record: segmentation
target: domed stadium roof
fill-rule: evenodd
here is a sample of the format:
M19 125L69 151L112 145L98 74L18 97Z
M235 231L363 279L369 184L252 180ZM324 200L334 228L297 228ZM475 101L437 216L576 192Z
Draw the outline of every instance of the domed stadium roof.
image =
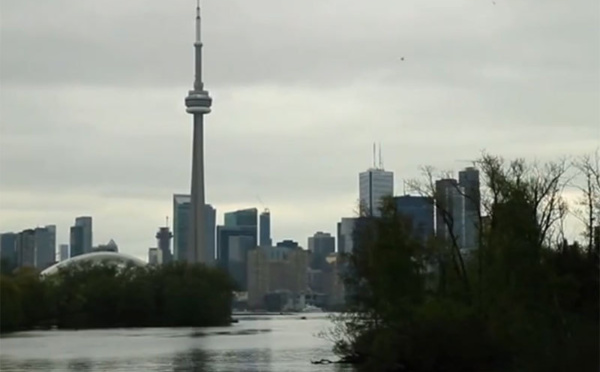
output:
M102 251L98 252L94 252L76 256L57 263L47 268L41 272L41 276L56 274L60 269L79 263L87 262L96 263L113 263L121 265L125 265L130 264L141 267L145 266L147 263L144 261L135 257L121 253L113 252Z

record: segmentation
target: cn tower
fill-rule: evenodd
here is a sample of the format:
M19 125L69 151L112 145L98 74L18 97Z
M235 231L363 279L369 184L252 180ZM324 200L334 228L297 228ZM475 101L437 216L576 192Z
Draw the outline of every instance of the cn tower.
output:
M189 235L187 254L189 262L195 263L204 262L210 262L206 246L205 217L204 213L205 205L204 155L203 131L204 121L204 115L211 112L212 99L204 88L202 80L202 52L200 6L198 0L196 11L196 39L194 44L195 52L195 77L193 89L189 91L185 99L186 111L193 115L193 153L192 162L191 195Z

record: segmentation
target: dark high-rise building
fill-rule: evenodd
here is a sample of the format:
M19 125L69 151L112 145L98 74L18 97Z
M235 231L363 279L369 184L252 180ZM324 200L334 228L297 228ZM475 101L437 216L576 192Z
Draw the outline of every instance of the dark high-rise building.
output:
M318 231L313 236L308 238L308 249L311 253L310 260L310 267L313 269L324 269L326 265L326 257L330 254L335 252L335 237L328 233Z
M272 246L271 232L271 228L270 211L266 208L260 215L259 220L260 218L259 231L260 229L259 238L259 246Z
M17 243L17 267L35 267L35 230L31 229L26 229L18 234Z
M175 194L173 197L173 216L174 260L179 261L191 261L188 241L191 231L189 227L190 221L191 199L189 195ZM215 249L216 210L209 204L204 205L205 214L202 219L205 226L205 231L203 235L207 241L202 246L208 251L201 255L203 260L199 261L210 265L214 265Z
M459 172L459 184L464 191L464 199L465 207L464 218L465 248L469 250L477 249L479 244L480 205L481 201L480 188L480 180L479 171L473 167L468 167Z
M215 259L216 255L215 251L216 247L216 209L211 206L210 204L206 204L205 207L205 220L204 218L205 228L206 245L205 247L207 251L205 255L206 264L211 266L215 265Z
M75 257L81 255L85 253L84 249L85 243L85 234L83 226L72 226L70 229L70 258Z
M69 250L70 252L70 249L69 244L60 244L59 247L59 251L60 257L59 261L63 261L69 259L70 255Z
M4 233L0 235L0 257L4 262L3 269L11 270L17 267L17 246L18 234L10 232L8 233Z
M258 228L258 210L255 208L244 209L225 213L224 218L224 225L230 227L251 227Z
M403 215L410 219L412 227L413 236L423 242L434 236L434 207L433 200L428 197L404 195L405 196L394 197L397 212Z
M35 228L35 265L38 269L42 270L50 266L56 262L56 226L50 225L43 228Z
M299 244L296 242L292 240L284 240L282 241L277 243L276 246L277 247L281 247L286 248L295 249L299 248Z
M340 222L337 223L337 249L338 253L343 254L348 254L352 253L354 245L354 236L355 228L358 218L342 218Z
M249 251L257 246L256 228L252 226L217 226L217 254L218 266L225 270L235 279L239 289L244 290L246 286L246 277L247 255Z
M92 217L88 216L83 216L75 218L75 226L81 226L83 233L83 253L88 253L92 252L93 244L93 232Z
M337 242L336 247L337 245L337 252L340 253L344 252L344 239L342 239L342 223L340 222L339 221L336 225L336 230Z
M229 236L228 248L229 258L228 256L227 270L237 284L240 291L247 291L247 257L249 252L257 246L254 237L246 235L241 235L237 236Z
M480 192L480 177L479 172L476 168L472 167L468 167L463 170L459 172L459 185L463 187L467 198L465 205L465 210L479 211L481 199Z
M158 248L162 254L162 263L169 263L172 261L171 244L171 239L173 236L168 226L164 227L160 227L158 233L157 231L156 237L158 244Z
M179 261L187 261L189 257L187 253L188 249L190 214L190 195L175 194L173 197L173 223L174 245L174 260Z
M435 196L437 205L436 210L436 235L446 240L450 241L452 237L450 231L456 240L459 248L464 249L466 245L465 234L465 205L464 188L454 179L443 179L435 182Z

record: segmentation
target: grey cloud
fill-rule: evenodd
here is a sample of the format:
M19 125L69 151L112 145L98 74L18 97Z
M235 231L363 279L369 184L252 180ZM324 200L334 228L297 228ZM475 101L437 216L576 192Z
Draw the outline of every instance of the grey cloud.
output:
M407 84L481 84L478 72L494 65L532 75L544 70L554 74L575 71L595 74L597 81L598 49L592 39L598 40L598 4L585 0L577 2L547 1L542 6L537 2L502 2L496 6L469 1L407 2L385 1L348 3L342 0L287 2L269 0L253 1L210 1L204 5L207 82L213 86L258 84L343 85L350 81L370 79L379 72L393 71ZM72 82L106 85L172 86L190 82L192 49L193 11L192 4L166 2L128 1L128 7L116 1L102 1L102 8L86 2L62 1L35 7L28 1L11 0L8 15L3 16L2 39L5 51L2 55L3 77L8 83L61 84ZM37 50L37 58L30 58L32 50ZM398 60L400 56L408 57L402 65Z

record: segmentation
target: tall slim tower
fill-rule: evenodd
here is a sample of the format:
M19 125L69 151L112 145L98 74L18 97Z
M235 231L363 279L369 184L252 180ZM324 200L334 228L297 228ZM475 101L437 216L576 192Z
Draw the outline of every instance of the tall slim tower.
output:
M204 226L205 185L204 178L204 157L203 134L203 116L211 112L212 99L204 88L202 80L202 53L200 7L199 0L198 0L196 12L196 39L194 44L195 52L195 77L193 89L189 91L185 99L186 111L193 115L193 146L191 190L190 224L188 246L188 262L207 262L205 246L206 242Z

